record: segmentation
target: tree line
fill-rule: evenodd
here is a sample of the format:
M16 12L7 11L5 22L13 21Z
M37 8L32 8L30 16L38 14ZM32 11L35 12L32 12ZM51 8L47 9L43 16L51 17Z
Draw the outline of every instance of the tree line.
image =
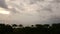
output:
M59 34L60 32L60 23L56 24L52 24L51 26L48 24L43 24L45 25L39 24L29 26L25 26L25 28L21 23L20 25L12 24L13 25L5 24L0 24L0 34Z

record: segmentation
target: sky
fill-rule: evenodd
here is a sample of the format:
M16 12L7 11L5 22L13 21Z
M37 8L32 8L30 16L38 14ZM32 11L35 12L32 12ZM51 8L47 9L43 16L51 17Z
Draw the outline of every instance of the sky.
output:
M56 23L60 23L60 0L0 0L0 23L11 24L22 24L26 25L37 24L49 24Z

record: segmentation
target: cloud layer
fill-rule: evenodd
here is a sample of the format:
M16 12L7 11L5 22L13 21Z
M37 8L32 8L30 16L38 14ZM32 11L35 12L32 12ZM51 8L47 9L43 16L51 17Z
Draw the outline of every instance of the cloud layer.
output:
M25 24L40 24L38 23L42 24L46 24L45 23L49 24L57 22L57 23L60 22L59 16L60 18L59 13L60 15L60 9L59 5L60 7L60 2L57 0L11 0L7 1L7 0L5 2L6 4L4 4L4 1L3 4L4 5L6 5L8 7L7 11L8 9L11 13L6 21L10 23L15 23L20 24L18 23ZM4 7L4 6L0 6L0 7ZM0 3L0 5L1 5L1 4ZM3 18L3 20L4 20L4 19Z

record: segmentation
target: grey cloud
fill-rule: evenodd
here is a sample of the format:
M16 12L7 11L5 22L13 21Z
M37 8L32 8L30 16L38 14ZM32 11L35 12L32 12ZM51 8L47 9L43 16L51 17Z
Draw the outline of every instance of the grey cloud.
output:
M48 6L44 8L41 10L47 11L52 13L53 11L52 12L52 7L50 6Z
M0 0L0 7L5 8L7 8L7 6L5 2L5 0Z
M29 0L31 1L30 4L34 4L35 3L45 1L43 0Z
M48 21L49 24L56 23L60 23L60 17L58 16L54 16L52 17L51 15L51 17Z
M59 17L56 17L54 16L52 17L51 15L55 15L55 13L58 13L57 8L56 11L52 11L52 9L54 10L55 9L54 7L56 7L55 4L53 8L50 6L51 4L49 2L41 2L41 1L43 1L43 0L27 0L24 2L24 1L16 0L16 3L13 2L8 2L8 3L12 3L12 4L6 4L10 6L11 5L14 8L10 9L12 14L15 14L15 15L10 16L11 18L10 20L12 20L11 23L13 22L19 24L21 22L23 24L24 23L24 24L37 24L38 23L38 24L46 24L46 23L49 23L50 24L54 22L60 22L60 18ZM19 13L17 16L16 13ZM22 12L22 14L18 12ZM21 3L20 5L19 3ZM32 4L32 6L30 4ZM41 8L43 9L41 10ZM39 3L36 3L39 2ZM43 7L40 6L43 6ZM32 10L30 11L30 10ZM20 2L19 1L20 1ZM18 2L18 3L17 2ZM41 3L40 2L41 2ZM30 4L29 4L30 3ZM53 4L52 4L53 5ZM48 6L47 6L48 5ZM58 15L59 16L59 15ZM26 23L27 22L27 23Z
M45 1L43 0L25 0L27 1L23 1L29 4L36 4L34 3Z
M11 14L14 14L19 13L15 8L11 8L13 9L10 9Z
M59 3L60 3L60 0L54 0L54 2Z
M51 16L51 17L44 21L41 21L35 22L39 24L39 23L42 24L51 24L56 23L60 23L60 17L58 16Z

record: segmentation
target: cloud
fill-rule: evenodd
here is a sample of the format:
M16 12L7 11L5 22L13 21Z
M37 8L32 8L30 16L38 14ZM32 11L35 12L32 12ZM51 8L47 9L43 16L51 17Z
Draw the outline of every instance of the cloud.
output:
M54 2L59 3L60 3L60 0L54 0Z
M54 22L60 22L59 20L60 20L59 16L60 18L59 13L60 15L60 6L59 8L60 4L56 3L55 1L49 0L15 0L13 1L8 1L6 2L7 6L8 6L12 7L7 9L9 9L9 12L10 10L12 15L11 15L7 18L10 19L6 21L8 22L9 20L9 24L11 21L11 23L15 23L20 24L18 23L27 24L38 24L36 23L40 24L38 23L42 24L45 24L46 23L50 24ZM55 17L56 16L58 17Z
M38 2L43 2L45 0L27 0L25 1L26 3L31 5L32 4L36 4Z
M50 16L52 17L48 19L47 22L48 23L50 24L55 23L60 23L60 16Z
M8 8L7 7L5 0L0 0L0 7L4 8Z

